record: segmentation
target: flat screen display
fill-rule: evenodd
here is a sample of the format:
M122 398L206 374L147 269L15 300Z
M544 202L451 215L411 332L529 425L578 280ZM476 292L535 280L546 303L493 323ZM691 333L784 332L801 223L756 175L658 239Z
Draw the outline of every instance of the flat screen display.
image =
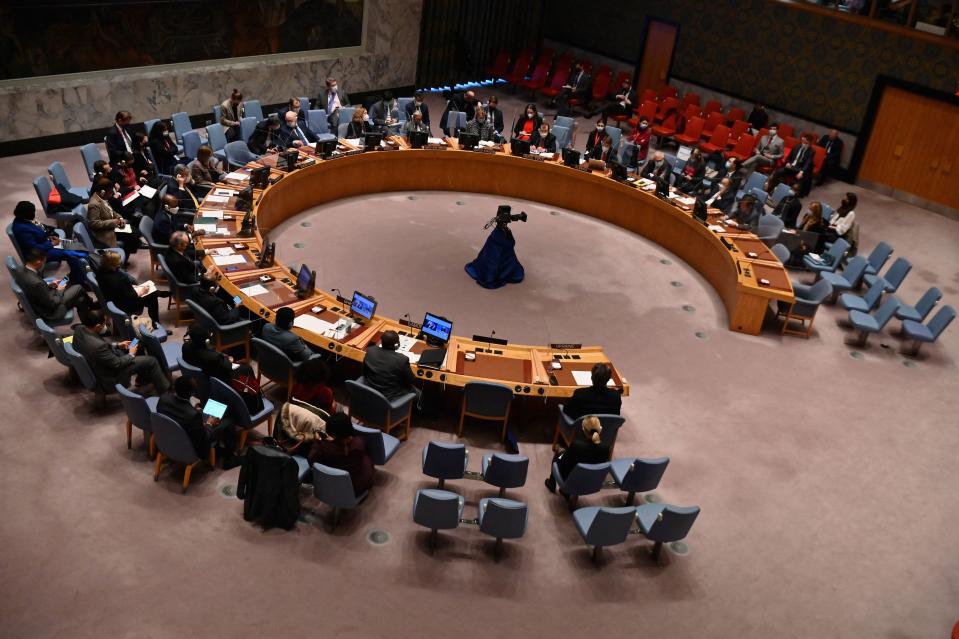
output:
M309 292L313 285L313 280L312 273L308 266L304 263L301 267L297 276L296 285L297 290L303 292Z
M443 318L426 312L422 325L422 332L426 335L444 343L449 341L452 329L452 322Z
M373 299L366 296L355 290L352 298L350 310L354 314L367 319L371 319L375 313L377 302Z

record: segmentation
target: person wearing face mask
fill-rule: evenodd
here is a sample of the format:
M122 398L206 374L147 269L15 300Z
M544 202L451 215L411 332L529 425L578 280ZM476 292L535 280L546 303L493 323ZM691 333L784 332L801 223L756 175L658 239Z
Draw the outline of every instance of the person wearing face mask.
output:
M148 144L157 165L157 169L160 174L170 175L178 160L177 156L178 150L176 143L171 139L169 129L166 123L162 119L154 124L149 133Z
M652 132L649 123L648 118L644 116L639 120L638 125L626 139L626 140L634 145L629 157L625 158L628 166L632 168L636 168L640 162L645 162L647 157Z
M778 136L778 126L774 122L770 127L767 134L761 137L755 149L754 154L742 164L748 171L748 176L754 172L758 165L773 167L783 157L784 151L784 140Z
M108 178L98 178L94 185L94 190L87 207L87 224L91 237L96 248L115 248L121 245L128 255L137 250L138 241L134 242L129 239L129 234L123 234L123 238L118 238L116 230L123 227L128 223L122 216L115 212L110 204L109 200L115 197L115 184Z
M197 151L197 157L189 165L191 176L194 183L202 187L211 188L219 181L221 174L217 164L212 148L208 145L201 145Z
M549 125L545 122L541 122L539 127L530 140L531 151L535 151L541 153L556 153L556 138L550 131Z
M297 119L297 115L295 111L289 110L284 115L284 121L279 130L279 137L282 143L281 146L288 148L294 147L309 146L309 143L317 143L317 137L311 129L304 122Z
M403 132L408 143L410 134L411 133L416 132L429 134L430 130L423 118L423 113L419 111L414 111L404 127Z
M749 231L755 232L761 213L762 206L754 196L750 195L745 195L737 204L732 215L725 220L726 225Z
M192 232L192 228L187 221L189 217L179 215L179 210L177 198L169 193L162 198L161 204L153 218L154 223L152 233L153 238L156 243L168 245L172 234L176 231Z
M665 158L663 151L656 151L651 159L647 161L640 172L641 177L654 180L661 179L669 180L672 168L669 162Z
M425 93L418 91L414 93L414 99L405 106L408 122L414 119L415 112L419 111L421 115L421 120L425 125L428 133L430 128L430 119L428 106L425 102Z
M338 85L338 81L332 77L326 78L325 89L320 94L317 101L318 108L325 110L327 114L330 131L335 134L338 128L339 122L339 108L350 106L350 100L346 92Z
M802 208L802 204L796 190L797 186L793 185L788 194L779 201L772 213L780 218L783 222L786 228L792 229L796 226L797 220Z
M489 120L485 109L481 106L477 106L474 112L474 118L468 122L466 129L467 133L478 135L481 141L494 141L496 134L493 125Z
M691 194L700 188L705 174L705 162L701 150L696 147L692 152L682 170L677 181L676 188L684 193Z
M557 108L557 115L567 115L571 113L569 106L570 99L576 98L583 102L587 101L591 83L591 77L583 65L582 61L577 61L573 71L568 80L554 100L547 105L553 108Z
M495 130L497 140L501 140L504 127L503 111L498 108L498 98L495 96L490 96L486 109L487 115Z
M636 92L632 87L630 78L626 77L623 81L622 85L617 89L612 102L607 108L606 112L608 116L629 116L637 99Z
M116 163L122 152L133 152L133 137L130 128L133 118L132 114L128 111L123 110L116 113L114 126L110 129L105 137L105 145L110 163Z
M225 128L225 136L228 142L240 139L241 133L241 129L240 124L245 114L244 106L242 105L243 95L238 89L234 88L230 97L222 102L220 106L220 119L219 123Z
M103 256L100 266L96 274L98 284L106 301L111 302L128 315L140 315L146 309L149 317L155 324L159 324L158 297L169 297L169 292L156 290L147 294L148 284L137 284L130 275L120 270L120 256L114 252L106 252Z
M391 91L387 91L382 95L381 99L372 105L370 111L370 117L376 130L388 134L395 131L398 127L398 121L399 115L396 101Z
M175 231L170 237L168 249L165 256L169 268L176 280L182 284L187 285L199 282L200 276L205 274L206 269L200 262L203 256L203 251L197 251L190 241L188 234L183 231Z
M825 232L828 241L834 241L842 236L853 244L853 240L848 237L849 233L853 226L856 217L855 208L858 202L857 197L854 193L847 192L832 217L829 221L829 225Z
M520 118L516 121L513 131L514 138L526 141L530 140L534 132L538 130L542 121L535 104L528 104Z
M707 207L715 208L728 215L735 200L737 193L732 181L729 177L721 178L718 189L706 200Z
M200 200L206 193L210 189L206 188L198 188L193 181L191 170L186 166L182 164L177 164L173 171L173 180L169 181L167 194L174 196L177 200L179 208L185 213L190 213L195 211L199 208Z
M244 319L237 308L233 307L221 296L217 294L219 290L217 283L210 277L204 275L199 278L199 287L194 291L192 299L202 308L220 325L227 325L242 321Z
M791 178L797 180L799 196L804 196L808 195L811 188L813 169L813 164L815 153L812 146L813 138L811 134L805 133L801 138L800 143L791 150L784 165L772 173L771 179L778 183Z
M586 157L590 158L599 159L598 155L600 154L603 140L609 136L606 130L606 119L605 116L598 119L593 130L586 139L585 153ZM594 149L596 154L594 156Z
M369 122L369 117L365 108L361 107L357 107L353 113L351 121L348 125L346 131L345 138L350 139L362 139L366 133L371 133L372 129Z
M89 312L74 332L72 346L88 363L98 381L111 389L117 382L127 387L135 374L140 382L153 384L155 394L163 394L170 386L170 381L154 357L140 354L139 344L133 345L129 340L116 343L106 340L102 335L106 327L106 319L102 310L94 309Z
M270 115L268 118L257 124L248 141L247 146L250 152L259 155L265 154L270 150L276 147L280 141L279 131L281 122L277 115Z

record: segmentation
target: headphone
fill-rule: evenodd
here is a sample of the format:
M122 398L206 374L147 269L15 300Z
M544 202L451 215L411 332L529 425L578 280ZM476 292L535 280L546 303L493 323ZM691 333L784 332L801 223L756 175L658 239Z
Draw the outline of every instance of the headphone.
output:
M209 349L213 347L213 344L211 340L212 334L208 329L204 328L203 329L206 335L206 336L201 343L202 347ZM193 341L189 334L184 337L184 341L188 341L192 343Z

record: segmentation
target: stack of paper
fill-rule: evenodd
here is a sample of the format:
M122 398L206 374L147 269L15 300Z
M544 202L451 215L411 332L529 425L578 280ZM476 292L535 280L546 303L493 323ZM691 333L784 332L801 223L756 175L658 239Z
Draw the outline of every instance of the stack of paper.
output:
M264 294L270 292L266 288L259 284L254 284L245 288L240 288L241 292L248 296L253 297Z
M244 257L240 255L229 255L223 256L217 255L212 258L215 265L224 266L236 264L244 264L246 261Z
M447 143L441 138L433 137L428 137L427 143L429 144L438 145L443 145Z
M294 326L322 335L334 325L313 315L307 314L300 314L294 320Z
M194 231L202 231L208 234L218 234L218 228L216 223L207 224L207 223L194 224Z
M235 253L234 249L230 247L225 247L221 248L216 248L211 250L217 255L223 256L232 255Z
M201 208L198 212L199 216L217 219L223 219L223 210L206 210Z
M211 203L226 203L229 201L229 197L225 196L211 194L206 197L205 201Z
M227 196L228 197L234 196L238 193L236 190L220 187L216 187L212 192L213 195Z
M592 386L592 377L590 371L580 370L573 370L571 373L577 386ZM611 379L607 382L607 386L613 386L615 382Z
M224 179L229 179L239 181L249 181L249 175L244 173L236 172L230 172L224 176Z
M154 197L157 192L155 188L146 185L142 185L138 191L140 195L149 199Z

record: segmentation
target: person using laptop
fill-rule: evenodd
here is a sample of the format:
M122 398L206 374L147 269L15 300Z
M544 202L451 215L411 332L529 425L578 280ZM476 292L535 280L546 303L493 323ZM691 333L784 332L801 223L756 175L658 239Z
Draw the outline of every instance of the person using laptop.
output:
M158 400L156 409L157 413L170 417L186 432L193 446L196 456L201 459L208 459L209 449L219 443L221 451L222 467L225 470L238 466L243 460L235 455L236 431L231 420L225 414L223 420L204 414L200 405L191 404L191 398L196 389L196 382L192 377L182 376L175 380L171 393L163 394Z
M381 333L379 346L371 345L367 350L363 362L363 375L367 385L379 391L391 401L409 392L415 392L418 398L422 392L414 386L415 376L411 368L409 359L401 353L396 352L400 344L399 336L396 331L388 330Z

